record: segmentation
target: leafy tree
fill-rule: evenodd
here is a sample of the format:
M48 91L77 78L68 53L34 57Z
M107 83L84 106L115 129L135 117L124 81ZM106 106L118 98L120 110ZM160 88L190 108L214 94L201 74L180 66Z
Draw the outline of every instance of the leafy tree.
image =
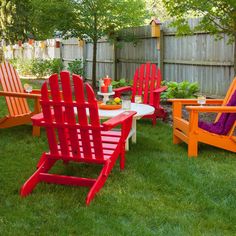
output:
M32 25L31 31L35 37L35 38L40 40L49 38L54 36L55 32L55 31L59 29L63 31L66 30L74 19L73 11L74 11L72 2L69 0L59 0L61 1L55 0L46 1L38 0L30 0L31 2L31 9L32 13L30 18L31 22L31 27Z
M22 1L16 0L0 0L0 37L8 43L13 43L19 40L26 40L30 35L37 39L46 39L53 36L55 31L60 28L61 29L66 29L71 22L74 15L72 14L73 10L73 6L70 0L62 0L59 2L56 0L45 1L37 0L26 0Z
M176 26L179 34L190 33L195 30L204 30L216 35L217 39L221 38L223 33L227 34L230 38L229 43L234 43L234 71L236 76L236 0L197 0L199 1L187 0L184 1L180 0L163 0L170 16L174 17L175 19L171 26ZM189 15L193 15L197 17L202 17L199 23L194 29L190 29L190 28L187 22L187 18Z
M170 16L169 16L164 4L162 0L146 0L146 7L148 11L150 14L151 15L157 17L160 21L164 21L170 19ZM150 19L149 20L150 22Z
M12 0L1 0L0 3L0 35L1 39L5 39L7 43L12 43L20 39L25 39L27 36L27 32L30 26L29 18L30 10L29 4L29 0L22 1Z
M72 25L70 31L69 29L70 36L74 36L84 38L93 42L93 53L92 76L92 83L94 88L96 85L96 64L97 44L98 40L104 36L108 36L111 40L116 41L120 31L123 27L137 26L143 23L145 16L146 12L145 8L145 4L143 0L118 0L120 1L112 0L81 0L79 1L74 1L75 7L76 21Z

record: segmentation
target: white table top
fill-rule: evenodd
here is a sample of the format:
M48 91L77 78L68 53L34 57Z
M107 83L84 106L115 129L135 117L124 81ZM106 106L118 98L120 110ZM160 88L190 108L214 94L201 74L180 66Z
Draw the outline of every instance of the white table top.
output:
M153 114L154 110L154 107L150 106L151 105L143 104L131 103L131 111L136 111L137 113L134 117L138 119L146 115L150 115ZM99 109L99 117L102 118L109 118L114 117L127 110L120 109L114 110L105 110Z

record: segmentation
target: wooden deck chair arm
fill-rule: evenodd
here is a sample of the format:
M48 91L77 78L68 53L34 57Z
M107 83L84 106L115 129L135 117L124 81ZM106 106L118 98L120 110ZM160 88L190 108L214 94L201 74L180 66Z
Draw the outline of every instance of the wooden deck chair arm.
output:
M198 104L197 101L197 99L169 99L166 101L174 103L180 103L184 105L191 105ZM224 99L206 99L206 104L210 104L215 105L222 104L223 100Z
M168 102L176 103L174 102L182 103L184 105L191 105L198 104L197 101L197 99L168 99ZM224 99L206 99L206 104L214 104L212 105L216 104L214 105L222 104L223 100Z
M27 98L36 99L40 99L41 95L37 94L20 93L16 92L6 92L0 91L0 96L11 97Z
M42 126L42 123L44 119L43 114L44 113L39 113L35 115L31 117L31 118L33 125L38 126Z
M201 112L214 112L216 113L220 112L220 113L224 112L231 113L235 113L236 111L236 107L234 106L186 106L186 108L188 111Z
M152 92L155 94L160 93L166 90L167 90L168 87L166 86L162 86L164 87L161 87L157 89L156 89Z
M132 87L130 86L124 86L126 87L122 87L113 89L114 93L115 91L115 96L118 97L120 97L122 92L132 91Z
M102 124L104 128L104 130L109 130L113 128L118 125L121 125L127 121L127 120L132 119L132 117L137 113L134 111L128 111L124 112L102 123Z
M32 90L33 91L29 93L31 94L37 94L41 95L41 89L36 89ZM51 96L51 92L49 89L48 92L49 96ZM60 93L61 97L63 97L63 94L61 90ZM24 91L26 92L25 89Z

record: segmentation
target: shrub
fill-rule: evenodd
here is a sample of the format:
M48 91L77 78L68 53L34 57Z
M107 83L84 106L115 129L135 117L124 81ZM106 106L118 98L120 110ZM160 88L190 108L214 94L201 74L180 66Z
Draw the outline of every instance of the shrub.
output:
M32 62L32 72L31 70L32 75L37 76L35 77L41 78L49 74L49 61L47 60L38 59L34 59Z
M40 59L32 59L34 60L28 59L11 59L10 62L17 70L20 74L20 75L24 76L28 75L35 76L39 78L50 75L54 73L58 73L63 69L63 65L61 60L59 59L50 59L46 60Z
M112 84L113 88L117 88L121 87L130 86L132 85L132 81L127 81L127 80L123 78L117 81L112 81Z
M64 66L61 60L62 59L54 59L50 60L49 64L50 64L49 68L50 72L50 74L56 73L60 73L61 70L63 70Z
M75 74L83 76L85 75L84 70L83 63L81 59L78 60L77 58L76 60L69 63L68 62L68 67L67 69L73 74Z
M179 83L177 82L172 81L164 83L168 87L166 91L161 94L161 98L163 99L176 98L192 98L196 97L196 93L199 91L199 87L197 82L192 83L188 81L184 81Z

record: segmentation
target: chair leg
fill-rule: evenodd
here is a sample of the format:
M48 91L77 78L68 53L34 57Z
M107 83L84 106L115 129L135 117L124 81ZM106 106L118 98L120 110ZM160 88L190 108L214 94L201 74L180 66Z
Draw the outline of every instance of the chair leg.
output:
M124 143L120 154L120 170L123 170L125 166L125 145Z
M178 144L182 142L183 141L174 134L173 135L173 144Z
M110 172L114 165L114 163L110 162L104 166L99 176L96 181L91 188L86 198L86 205L88 206L95 196L98 191L102 188L106 181Z
M197 157L198 155L198 143L194 138L190 137L189 136L188 149L188 157Z
M45 160L32 176L25 182L21 189L20 194L23 198L24 197L30 194L39 182L41 182L40 174L43 173L47 173L49 171L56 161L57 160L51 160L45 159Z
M32 135L35 136L39 137L40 135L40 127L38 126L33 126L33 131Z
M154 114L152 118L152 125L155 126L157 122L156 123L157 118L158 117Z

